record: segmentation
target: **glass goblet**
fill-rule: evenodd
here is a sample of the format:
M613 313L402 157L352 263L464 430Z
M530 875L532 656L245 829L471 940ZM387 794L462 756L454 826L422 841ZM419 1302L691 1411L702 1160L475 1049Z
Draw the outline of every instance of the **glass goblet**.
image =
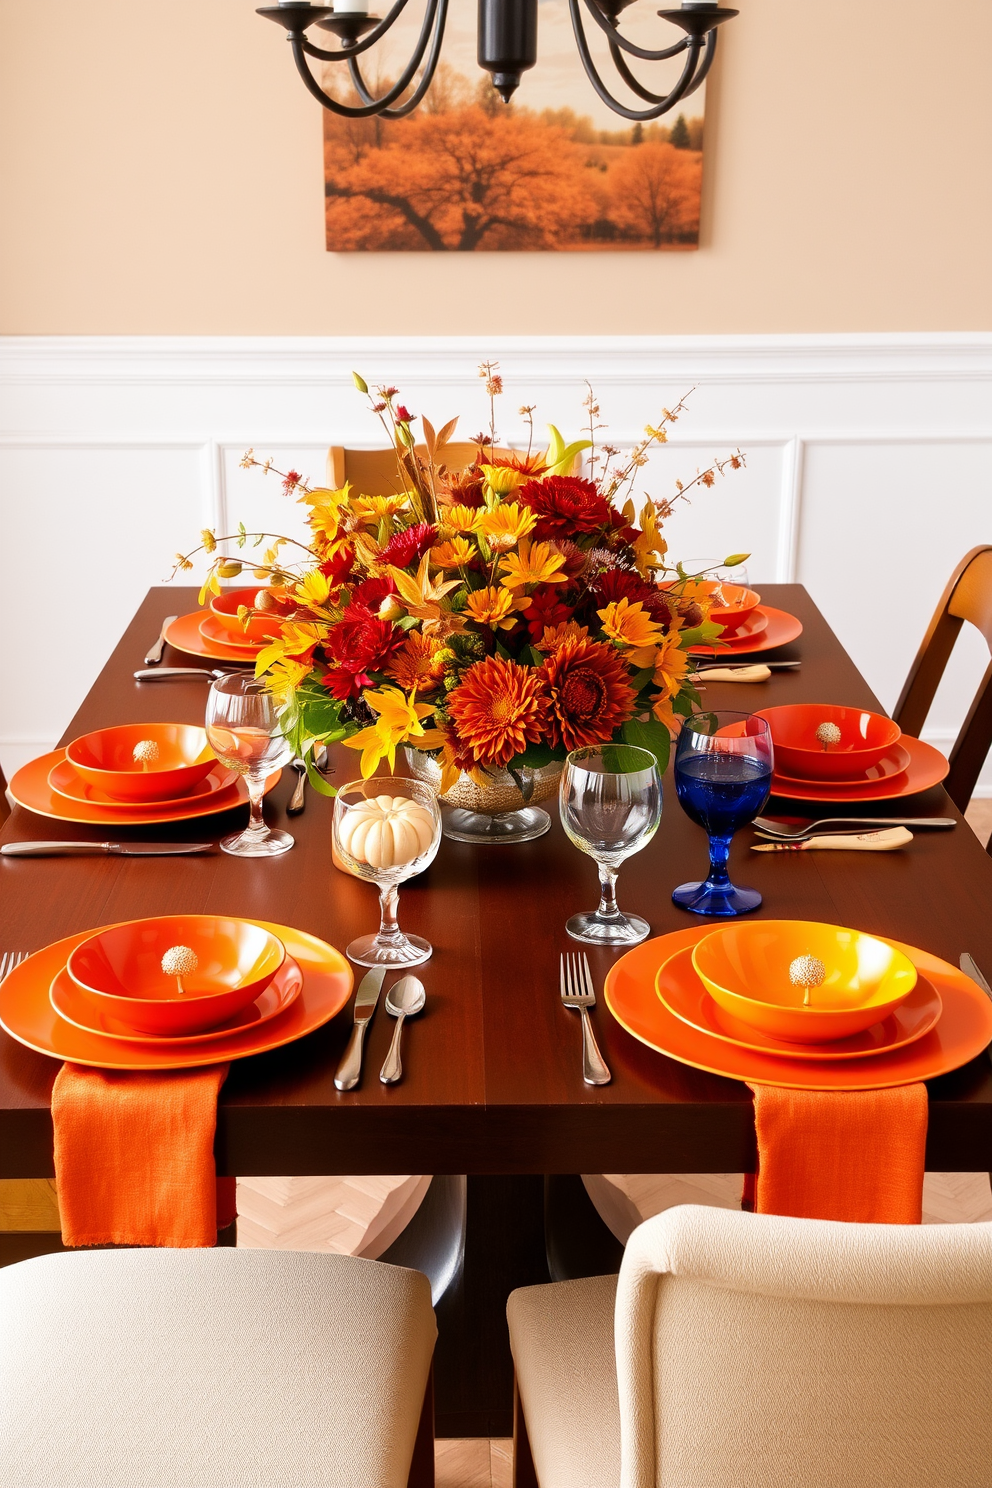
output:
M633 945L648 937L650 926L641 916L623 914L617 906L616 885L619 867L625 859L648 845L658 828L662 807L662 786L654 754L634 746L610 743L578 749L567 756L560 787L560 811L563 828L573 844L597 862L602 896L597 910L574 915L566 923L567 933L576 940L592 944Z
M436 791L419 780L390 777L353 781L341 787L334 801L333 822L334 845L342 862L356 876L377 885L380 897L380 928L376 934L360 936L349 944L345 953L354 963L365 966L410 967L428 960L434 950L429 941L416 935L406 935L397 924L398 884L422 872L436 858L441 836L441 818Z
M274 770L287 763L292 756L291 747L281 732L273 698L263 682L244 672L225 675L213 682L208 695L205 724L208 741L219 761L244 778L250 800L250 819L247 829L221 839L220 848L229 854L247 857L269 857L282 854L294 846L294 839L288 832L270 828L265 824L262 805L266 778Z
M690 819L705 829L709 838L710 869L706 880L683 884L672 893L674 903L697 914L730 917L758 909L763 899L759 891L732 885L728 872L729 845L736 830L752 821L763 808L769 796L773 769L772 734L764 718L727 709L694 713L683 723L676 749L674 771L676 791L681 806Z

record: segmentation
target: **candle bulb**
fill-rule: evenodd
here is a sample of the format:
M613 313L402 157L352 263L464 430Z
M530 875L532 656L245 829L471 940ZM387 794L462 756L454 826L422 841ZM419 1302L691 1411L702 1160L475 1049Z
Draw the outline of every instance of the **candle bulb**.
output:
M367 16L369 8L368 0L334 0L334 15L346 15Z

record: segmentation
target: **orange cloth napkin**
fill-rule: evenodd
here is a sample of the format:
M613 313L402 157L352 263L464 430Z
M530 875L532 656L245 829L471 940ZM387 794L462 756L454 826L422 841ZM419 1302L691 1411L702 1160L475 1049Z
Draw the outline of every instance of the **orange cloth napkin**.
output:
M793 1090L753 1085L758 1154L758 1172L745 1178L743 1206L759 1213L865 1223L921 1224L928 1100L925 1085L917 1083L890 1089L846 1092Z
M216 1245L217 1231L234 1219L234 1179L217 1179L213 1152L218 1094L230 1067L226 1064L190 1070L144 1072L103 1070L65 1063L56 1077L52 1095L55 1169L64 1244L72 1247L113 1244L146 1247L203 1247Z

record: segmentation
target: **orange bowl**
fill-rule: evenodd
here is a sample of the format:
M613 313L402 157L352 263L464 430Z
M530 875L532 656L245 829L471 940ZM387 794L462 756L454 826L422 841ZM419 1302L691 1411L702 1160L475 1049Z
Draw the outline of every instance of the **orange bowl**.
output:
M878 938L850 929L815 922L758 920L723 927L702 938L693 949L692 964L711 998L729 1015L774 1038L790 1042L817 1044L845 1038L863 1031L886 1017L910 995L917 981L916 968L906 955ZM822 962L825 973L823 983L809 990L809 1006L804 1005L805 989L792 983L789 969L797 958L810 956Z
M804 780L855 780L878 762L901 738L901 729L892 720L863 709L827 704L793 704L761 710L760 716L766 719L771 729L776 762L783 772ZM826 745L816 737L816 731L822 724L832 724L840 731L840 740Z
M161 723L140 723L97 730L79 737L67 746L65 756L82 779L109 797L127 802L164 800L182 796L204 779L217 762L203 729L192 725ZM157 746L157 756L144 764L134 756L135 747L147 741Z
M132 921L102 931L79 944L69 955L66 968L72 980L95 1007L137 1032L161 1036L181 1037L214 1028L253 1002L269 984L285 960L285 947L274 934L253 922L220 916L178 915ZM194 952L197 968L181 978L184 992L180 995L176 976L162 971L162 960L168 950L182 946Z
M280 592L260 586L225 591L211 600L209 609L221 626L231 634L233 640L242 642L246 640L260 642L279 637L282 632L282 620L290 609ZM236 613L241 606L254 607L256 597L261 591L270 594L275 602L276 609L253 615L244 626Z
M756 591L731 583L703 580L694 580L685 584L681 591L685 598L693 599L710 606L708 618L723 628L724 635L732 634L744 623L760 603L760 596ZM668 583L661 586L666 589L679 589L677 584ZM719 590L719 601L713 598Z

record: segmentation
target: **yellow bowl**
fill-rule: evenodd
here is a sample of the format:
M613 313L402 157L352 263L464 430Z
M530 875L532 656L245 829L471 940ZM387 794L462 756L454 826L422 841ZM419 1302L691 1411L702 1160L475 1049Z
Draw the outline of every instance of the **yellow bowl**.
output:
M917 979L916 968L906 956L875 936L838 926L794 920L758 920L722 927L697 942L692 955L693 966L713 1000L732 1017L785 1042L825 1043L859 1033L888 1015L911 994ZM804 1006L805 987L793 985L789 968L797 958L809 955L821 961L826 973L822 984L809 990L809 1006Z

